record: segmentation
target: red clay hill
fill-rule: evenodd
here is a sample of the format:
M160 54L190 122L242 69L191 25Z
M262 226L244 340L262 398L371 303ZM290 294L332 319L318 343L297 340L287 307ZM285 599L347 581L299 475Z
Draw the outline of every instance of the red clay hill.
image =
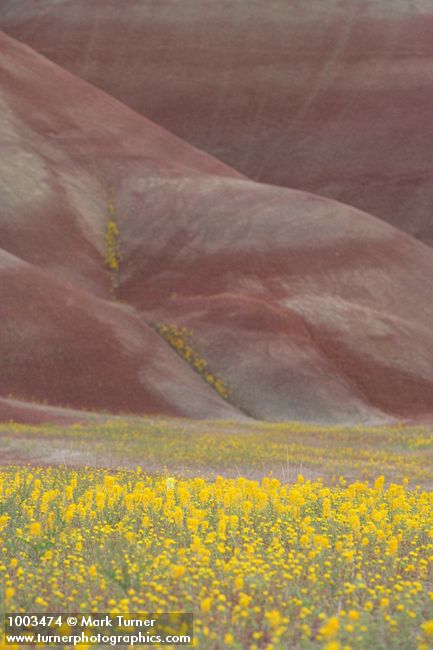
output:
M431 0L307 0L238 0L230 2L198 0L6 0L0 6L0 27L74 73L106 91L189 142L220 158L252 179L317 193L355 206L385 220L429 244L433 244L431 207L433 202L433 155L431 117L433 102L433 4Z
M211 157L191 147L101 91L79 79L4 34L0 38L0 144L3 155L0 164L0 299L2 318L0 332L0 414L8 418L16 400L46 402L52 406L130 413L156 413L194 417L294 419L330 422L378 420L388 417L414 418L433 414L433 307L431 298L433 250L366 213L318 196L252 182ZM106 262L110 246L116 262L110 271ZM115 222L117 232L107 237L109 222Z

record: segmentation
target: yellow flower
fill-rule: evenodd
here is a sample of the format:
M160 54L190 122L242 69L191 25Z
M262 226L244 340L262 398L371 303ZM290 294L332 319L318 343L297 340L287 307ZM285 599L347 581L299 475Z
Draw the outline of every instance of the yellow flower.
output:
M244 608L248 608L250 604L252 599L251 596L248 595L244 593L241 593L239 596L239 603L240 607Z
M383 489L385 478L384 476L381 476L377 478L374 483L374 490L378 492L379 492Z
M330 617L326 622L319 630L320 636L323 638L331 638L335 636L339 630L340 624L338 617Z
M398 549L398 540L394 537L390 539L388 543L388 551L391 555L395 555L397 553Z
M91 565L88 570L88 575L91 577L96 577L97 575L97 569L95 565Z
M185 574L186 570L187 569L183 566L179 565L173 565L171 569L171 574L173 578L177 579L181 577Z
M210 597L203 599L200 606L202 612L206 613L210 612L212 601Z
M433 619L431 619L422 624L421 627L422 630L425 635L430 638L433 638Z
M280 625L282 621L282 617L279 611L274 609L266 613L265 616L271 628L275 628L279 626Z
M6 515L2 515L1 517L0 515L0 530L2 530L7 524L10 519L10 517Z
M104 487L109 489L113 487L115 483L115 477L110 475L106 475L104 478Z
M36 537L40 535L41 533L41 523L39 522L34 522L29 525L29 532L31 536Z

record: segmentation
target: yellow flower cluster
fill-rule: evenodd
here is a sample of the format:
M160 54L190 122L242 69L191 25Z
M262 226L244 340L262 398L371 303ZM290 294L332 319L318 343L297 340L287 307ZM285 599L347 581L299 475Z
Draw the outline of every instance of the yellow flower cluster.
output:
M116 223L114 220L110 220L107 225L106 240L106 252L105 263L111 271L119 271L119 266L118 243L117 239L119 235L119 231Z
M116 219L116 214L114 197L114 193L110 190L108 202L108 220L106 229L105 240L106 249L105 250L105 264L110 271L117 273L120 268L120 262L119 231ZM112 278L112 282L114 283L114 278Z
M230 390L224 381L216 376L209 370L207 361L201 357L199 353L191 346L192 331L185 327L180 327L175 324L167 324L161 323L157 325L157 331L184 360L193 367L196 372L226 400L230 398Z
M374 648L430 649L433 639L433 493L394 484L385 486L382 476L372 485L361 482L331 487L299 477L296 483L286 485L269 476L260 482L243 479L153 478L136 471L121 471L110 474L103 470L32 469L11 467L0 471L0 577L5 587L1 607L6 611L93 611L97 612L192 611L195 615L195 647L206 650L277 650L296 649L359 650Z

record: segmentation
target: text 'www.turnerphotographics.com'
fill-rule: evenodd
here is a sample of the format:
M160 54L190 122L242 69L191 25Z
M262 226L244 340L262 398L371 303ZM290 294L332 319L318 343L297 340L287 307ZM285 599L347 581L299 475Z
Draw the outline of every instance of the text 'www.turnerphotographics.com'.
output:
M70 644L76 646L85 644L90 645L158 645L169 644L183 646L191 646L193 641L193 615L189 613L140 613L136 614L118 613L41 614L35 613L7 613L4 618L5 636L8 644L25 645L35 643L43 643L47 645Z

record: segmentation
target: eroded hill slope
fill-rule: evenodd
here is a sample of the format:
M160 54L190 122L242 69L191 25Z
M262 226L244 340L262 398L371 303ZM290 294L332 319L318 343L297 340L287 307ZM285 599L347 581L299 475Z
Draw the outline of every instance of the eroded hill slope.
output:
M7 154L2 160L0 222L2 317L0 355L3 361L1 394L74 407L206 417L245 417L327 421L372 420L386 416L417 417L432 413L433 310L430 292L433 276L433 251L375 218L342 204L306 193L255 183L187 144L9 37L0 37L1 106L0 145ZM106 262L108 220L115 219L119 269L108 269ZM182 352L187 348L205 364L195 370Z
M433 239L431 208L433 198L431 128L431 108L433 104L433 6L430 0L394 0L390 2L343 0L269 0L261 2L239 0L235 2L151 0L7 0L0 9L0 28L77 74L188 141L223 160L255 180L310 191L353 205L385 220L432 245Z

